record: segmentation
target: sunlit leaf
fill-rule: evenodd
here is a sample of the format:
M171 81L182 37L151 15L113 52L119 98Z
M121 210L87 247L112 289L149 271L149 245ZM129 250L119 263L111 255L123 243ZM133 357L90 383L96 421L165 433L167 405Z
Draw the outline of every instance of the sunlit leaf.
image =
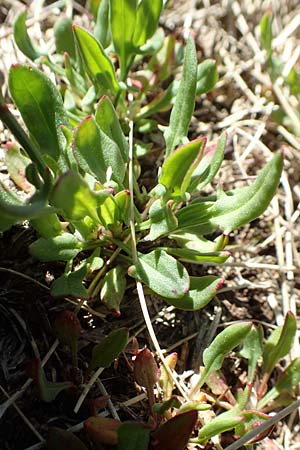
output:
M223 279L216 276L210 275L200 277L190 277L190 285L189 292L185 294L182 298L178 299L166 299L167 303L168 303L178 308L183 310L194 311L201 309L207 305L216 295L223 285L224 281Z
M195 46L193 41L190 38L187 42L184 61L182 77L176 97L176 101L171 113L169 126L164 133L164 137L166 142L166 158L172 153L176 146L182 144L187 135L189 126L194 109L196 91L197 75L197 62Z
M187 270L176 259L169 255L163 250L158 249L146 254L139 254L136 266L131 266L128 270L129 275L141 281L157 294L170 299L179 298L183 297L188 292L189 286L189 276Z

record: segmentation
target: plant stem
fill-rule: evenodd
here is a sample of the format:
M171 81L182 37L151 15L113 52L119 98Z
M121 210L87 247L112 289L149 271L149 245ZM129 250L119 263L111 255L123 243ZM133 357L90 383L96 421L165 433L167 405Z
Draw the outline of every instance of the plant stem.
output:
M189 399L178 381L174 376L172 371L168 365L159 344L154 331L147 306L142 284L138 279L136 282L138 296L143 315L151 340L158 355L163 364L166 371L173 381L182 396L183 396L187 402ZM132 253L132 260L134 265L138 263L138 258L136 246L135 220L134 207L134 178L133 155L133 121L130 119L129 126L129 180L130 202L130 216L129 221L131 233ZM133 101L132 94L129 94L129 100Z

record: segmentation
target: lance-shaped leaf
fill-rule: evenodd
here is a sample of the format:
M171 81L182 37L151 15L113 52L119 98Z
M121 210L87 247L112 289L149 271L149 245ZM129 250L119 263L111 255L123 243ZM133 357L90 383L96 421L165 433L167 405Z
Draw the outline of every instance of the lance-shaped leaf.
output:
M9 74L9 86L11 95L29 131L39 146L41 154L46 155L50 155L54 160L58 160L65 147L65 138L60 128L61 125L69 126L67 118L64 111L62 99L58 90L48 77L40 71L32 67L24 65L15 65L11 67Z
M172 408L174 408L178 409L181 407L181 403L178 397L177 396L173 396L171 397L165 401L160 403L156 403L153 407L153 411L160 416L164 417L166 412ZM197 408L191 408L189 410L194 410Z
M120 328L113 331L105 338L98 344L94 347L92 353L92 357L89 368L91 370L95 370L101 367L104 368L109 367L114 360L119 356L126 346L129 338L128 331L126 328Z
M225 432L234 428L244 420L244 418L238 409L232 409L234 410L227 411L219 415L212 420L201 428L197 438L197 442L203 444L205 443L214 436L220 435L221 433Z
M107 171L109 168L112 172L112 179L121 185L123 181L125 173L125 165L121 155L120 149L116 143L100 129L93 117L89 116L80 123L75 133L73 143L73 150L77 161L81 169L91 175L103 184L105 183L107 176Z
M195 46L193 41L190 38L187 42L184 61L182 77L176 97L176 101L171 113L169 126L164 133L164 137L166 142L166 157L168 157L173 151L177 145L182 144L187 135L189 126L194 109L196 91L197 75L197 60Z
M118 441L118 430L122 423L119 420L105 417L98 416L96 417L89 417L84 423L84 428L89 438L99 447L103 444L112 445L116 445Z
M69 431L65 430L55 427L50 427L48 433L46 444L46 450L87 450L87 448L79 438L75 435Z
M272 53L272 45L273 35L272 30L273 18L269 11L263 15L263 16L260 23L260 36L262 47L266 50L268 59L271 57Z
M120 219L127 225L129 223L130 207L130 194L129 190L124 190L117 193L114 198L119 210Z
M169 237L174 240L183 248L194 250L201 253L208 253L212 252L221 251L228 243L228 236L223 234L219 236L213 241L207 239L200 235L193 233L184 232L180 233L171 233Z
M111 139L118 145L124 161L128 161L128 144L120 125L119 120L114 107L111 101L107 96L103 96L100 100L97 107L96 111L95 116L96 121L102 131Z
M194 311L199 310L206 306L216 295L218 291L223 287L224 281L223 279L212 275L200 277L190 277L190 288L188 292L182 298L166 299L167 303L168 303L178 308L183 310Z
M241 344L247 335L250 331L252 326L252 322L239 322L241 323L234 324L230 326L225 329L219 334L216 337L206 350L203 353L203 362L205 367L199 381L195 387L192 392L194 392L202 386L206 379L208 375L217 370L221 369L223 362L224 358L236 347Z
M150 429L146 427L146 425L141 423L133 422L124 422L118 429L118 443L117 450L148 450L149 446L150 436Z
M165 423L152 433L152 446L153 450L184 450L188 442L190 436L196 424L198 417L198 412L193 410L177 415Z
M97 13L97 16L94 29L94 33L95 38L99 41L103 48L108 47L111 42L110 22L109 19L109 6L110 0L101 0Z
M261 171L253 184L243 188L234 190L227 194L223 192L219 192L217 201L197 201L180 210L177 214L178 222L178 230L184 230L201 234L209 234L219 228L227 234L231 231L254 220L264 212L275 193L278 186L283 164L282 154L278 151L274 156Z
M243 346L240 352L240 356L248 360L248 382L252 382L255 374L257 363L263 352L263 331L261 326L257 327L253 327L249 333L246 337L243 343Z
M72 27L72 22L67 16L61 16L55 23L53 29L55 39L56 51L59 53L63 54L66 52L74 61L76 58L76 51L74 37Z
M126 286L126 279L125 275L126 271L119 265L118 265L107 272L103 280L102 288L100 294L100 298L102 302L106 305L108 309L112 311L116 316L120 316L120 304L123 298L125 292Z
M231 253L227 251L216 252L204 253L199 253L197 250L168 247L166 250L169 254L171 254L175 256L182 261L197 264L209 263L214 264L221 264L225 262L231 255Z
M149 38L153 35L157 28L159 19L161 12L163 4L162 0L144 0L139 3L136 14L136 19L134 32L133 39L133 45L138 48L144 45Z
M129 267L128 272L129 275L141 281L157 294L169 299L180 298L184 296L188 292L189 286L189 276L187 271L183 265L179 263L176 259L169 255L163 250L158 249L146 254L139 254L136 266Z
M64 297L71 296L77 298L88 299L89 295L87 289L83 285L83 280L87 274L87 269L86 265L84 265L76 270L72 272L64 274L53 282L51 286L51 295L54 297Z
M112 40L113 40L114 48L119 57L121 72L121 78L124 82L127 72L127 67L134 49L133 44L133 36L136 22L137 0L110 0L110 13Z
M149 217L151 225L149 234L144 238L147 241L151 241L156 239L163 235L167 234L176 229L178 222L176 217L174 213L171 208L173 201L171 200L164 205L163 206L160 198L151 205L149 212Z
M104 201L107 196L107 191L100 191L96 193L91 191L86 181L76 172L70 170L61 176L56 183L53 189L51 197L51 204L57 208L65 214L66 218L70 220L78 220L82 219L86 216L89 216L96 223L100 223L97 213L97 207Z
M109 91L116 94L119 89L119 86L116 77L113 65L111 61L106 54L100 43L95 38L92 34L80 27L74 24L73 28L75 37L85 64L86 69L93 83L99 88L100 92Z
M82 244L73 234L67 233L60 234L62 235L49 238L40 238L32 244L31 244L29 248L32 255L36 258L42 261L53 261L57 260L64 261L68 261L76 256L83 248Z
M216 225L227 233L245 224L250 222L261 215L268 206L275 193L279 183L283 165L283 158L281 152L277 152L274 156L261 171L253 184L244 188L234 190L231 195L221 195L214 205L211 210L212 217L210 221L212 225Z
M281 393L286 392L292 396L296 387L300 382L300 358L295 358L285 369L283 374L281 374L279 379L276 383L274 387L268 391L266 395L260 400L257 406L258 409L262 409L266 405L278 397Z
M226 135L224 132L218 140L217 144L212 143L205 146L203 157L200 163L194 172L190 184L189 191L192 192L195 190L199 191L203 189L206 185L212 182L216 175L219 169L224 158L224 153L226 142Z
M290 310L286 315L284 323L282 327L278 327L271 335L267 341L264 348L263 355L263 370L266 374L270 374L279 360L285 356L290 350L292 346L295 336L297 325L295 317Z
M26 22L27 16L27 11L24 11L17 16L13 24L14 37L16 44L23 54L33 61L43 54L37 50L33 45L31 40L28 34Z
M161 175L159 180L160 184L164 185L174 196L179 195L183 195L186 191L189 185L193 173L200 162L202 157L206 140L205 138L200 138L193 141L188 144L178 148L177 150L166 159L162 167Z
M73 367L78 367L78 358L77 354L78 348L78 340L83 331L77 316L74 312L65 310L58 313L55 319L53 327L55 333L60 342L70 347L71 352Z
M218 74L215 61L211 59L205 60L197 66L197 78L196 91L196 95L201 95L208 92L212 90L218 80Z
M29 361L26 367L26 371L28 374L34 381L37 385L39 392L40 397L42 401L48 402L52 402L62 390L68 389L73 386L71 382L59 382L53 383L47 381L44 371L41 365L41 361L38 359L34 359Z

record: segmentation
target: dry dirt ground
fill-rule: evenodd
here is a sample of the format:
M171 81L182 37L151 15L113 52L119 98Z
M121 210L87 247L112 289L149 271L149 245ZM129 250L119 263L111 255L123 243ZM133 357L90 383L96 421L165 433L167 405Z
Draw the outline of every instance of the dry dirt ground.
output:
M219 80L215 88L209 95L198 98L190 133L191 138L200 134L214 140L225 129L230 137L223 166L216 181L227 189L247 184L273 152L283 146L285 154L284 170L278 192L263 217L231 234L229 248L233 255L229 262L217 268L201 268L200 271L221 274L226 278L226 284L208 308L196 313L179 311L167 306L155 298L149 298L149 310L161 348L167 352L176 351L179 356L177 372L184 375L198 370L201 352L216 332L230 322L251 318L263 325L266 335L275 325L282 324L284 314L291 309L299 319L300 308L299 295L300 291L299 222L300 134L299 95L291 95L281 77L272 83L265 64L265 53L261 48L259 36L259 23L265 11L271 9L274 14L275 33L274 52L282 63L282 75L287 74L293 65L300 70L300 6L298 0L227 0L177 1L173 0L161 20L161 27L183 41L190 32L196 41L199 61L210 57L217 61ZM24 370L24 363L34 355L46 359L45 370L49 379L54 380L69 360L69 355L62 350L56 350L51 324L56 312L71 306L67 302L55 300L49 296L49 278L60 274L62 269L58 264L37 263L28 253L27 246L34 238L34 232L25 225L16 227L5 233L0 241L0 413L9 401L9 406L0 420L0 450L36 449L41 447L49 425L73 429L85 440L82 424L88 413L83 407L78 415L72 413L72 399L61 397L46 406L38 400L35 389L29 382ZM53 46L53 37L50 28L60 14L53 2L39 1L0 0L0 73L5 91L8 69L13 62L26 60L13 43L12 24L21 7L27 5L29 10L28 29L32 37L41 45ZM147 333L135 292L128 295L122 305L120 318L115 318L101 306L94 306L98 316L83 309L79 315L84 328L84 334L80 342L80 358L83 366L93 343L97 342L114 327L125 326L135 335L141 347L153 348ZM121 359L118 365L103 373L101 380L112 400L112 407L118 409L121 419L147 419L148 410L144 395L134 384L131 372L129 354L128 361ZM261 449L300 449L299 417L297 412L277 426L269 438L256 445ZM69 1L76 19L88 27L89 15L84 2ZM225 369L233 384L240 375L233 359L228 359ZM0 126L0 156L3 160L4 144L11 137ZM286 119L280 126L272 118L278 109L284 112ZM144 179L151 178L151 165L144 164ZM8 178L5 166L0 158L1 179ZM299 356L297 340L292 352ZM95 396L103 387L99 384L94 390ZM205 448L212 448L210 443Z

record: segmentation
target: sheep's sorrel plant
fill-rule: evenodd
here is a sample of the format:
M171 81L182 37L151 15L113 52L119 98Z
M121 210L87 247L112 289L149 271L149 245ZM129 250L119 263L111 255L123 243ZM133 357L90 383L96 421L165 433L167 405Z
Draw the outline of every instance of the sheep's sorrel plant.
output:
M223 264L231 254L225 249L230 231L252 221L264 212L277 189L283 164L282 152L277 152L260 172L254 183L246 187L225 192L219 187L214 195L206 196L204 188L213 181L223 161L227 135L222 134L216 143L207 143L204 136L189 141L188 134L196 97L212 89L217 81L216 64L210 60L198 63L193 39L187 41L184 52L172 36L165 37L157 25L164 5L163 0L101 0L93 34L64 18L55 26L56 54L50 57L35 49L27 33L24 13L16 19L14 30L16 44L30 59L52 71L50 77L34 65L16 64L11 67L8 79L10 95L24 123L24 129L9 109L4 97L0 96L0 119L18 141L7 143L6 163L10 176L23 195L0 182L0 231L5 231L15 224L28 220L39 236L30 246L31 255L43 261L62 261L66 263L64 274L52 282L51 293L54 297L70 296L87 301L100 299L116 315L120 314L120 304L133 278L144 285L146 292L154 293L173 306L187 310L199 310L209 303L223 284L223 279L215 275L190 276L188 270L192 264ZM120 327L94 348L87 376L92 380L120 354L127 344L128 331ZM177 427L182 431L178 450L183 448L197 420L197 414L191 406L190 411L169 419L165 424L156 423L151 439L152 449L167 450L165 437ZM198 384L199 389L210 374L221 368L225 354L240 343L250 331L251 324L243 324L226 342L228 347L212 345L204 355L205 368ZM143 439L146 450L150 437L150 430L142 425L106 423L116 444L117 438L120 450L133 449L133 440ZM158 156L150 186L145 187L138 179L144 168L138 157L152 157L151 150L141 137L153 129L158 133L162 131L166 146L154 150ZM71 348L73 368L77 367L77 341L81 329L73 315L65 314L57 320L54 327L60 341ZM30 368L43 399L49 401L70 384L51 384L47 380L38 360ZM161 126L159 113L172 108L168 125ZM151 411L153 418L170 408L165 405L156 410L152 396ZM136 375L145 384L150 397L152 388L137 370ZM77 412L88 391L85 387L74 411ZM85 426L92 436L94 421L93 417ZM173 79L182 61L181 80ZM261 390L263 396L268 378L263 378ZM209 431L199 442L210 438ZM126 440L128 435L134 436L130 442ZM174 80L163 90L169 79ZM146 55L148 67L143 63Z
M216 144L207 144L204 136L190 142L187 136L197 92L203 92L211 88L212 66L197 65L195 46L192 40L188 40L185 51L181 81L171 88L176 91L176 99L172 109L169 125L163 129L166 146L153 188L149 191L138 184L139 168L138 160L139 144L135 145L132 134L127 138L122 129L132 129L136 122L141 127L141 118L160 108L147 109L145 102L147 87L143 86L140 90L133 87L134 74L128 77L135 60L145 53L144 48L156 29L163 2L124 2L123 10L117 7L118 1L109 2L111 46L118 57L120 69L116 70L103 46L92 34L77 26L65 41L70 53L70 67L66 64L64 75L73 70L74 77L68 76L70 91L62 84L61 92L44 73L32 66L16 64L10 69L9 80L10 94L28 130L21 127L2 99L0 117L17 139L21 147L17 144L8 145L6 160L11 177L29 196L27 202L1 184L1 229L5 230L15 223L28 218L41 237L29 247L32 255L44 261L66 261L65 273L53 282L51 290L53 296L73 296L88 300L100 295L101 301L117 313L126 288L128 275L141 281L151 290L171 304L183 309L194 310L202 308L211 300L222 285L222 279L216 276L189 277L186 264L223 263L231 254L224 250L228 233L258 217L267 207L278 185L282 166L282 154L276 153L251 186L225 193L219 188L215 196L206 197L201 194L206 185L212 182L223 160L226 136L222 135ZM93 90L93 98L100 101L89 104L90 114L78 122L78 109L75 102L80 103L80 116L85 116L81 98L76 96L76 82L80 77L82 89ZM156 76L161 72L159 52L164 48L164 42L160 42L159 50L147 50L156 54ZM61 93L65 103L73 99L75 113L71 117L63 103ZM214 233L219 233L213 241L207 238ZM137 256L133 257L133 243L137 248ZM136 229L134 241L130 224ZM128 28L128 16L134 25ZM153 14L147 14L147 8L151 8Z

